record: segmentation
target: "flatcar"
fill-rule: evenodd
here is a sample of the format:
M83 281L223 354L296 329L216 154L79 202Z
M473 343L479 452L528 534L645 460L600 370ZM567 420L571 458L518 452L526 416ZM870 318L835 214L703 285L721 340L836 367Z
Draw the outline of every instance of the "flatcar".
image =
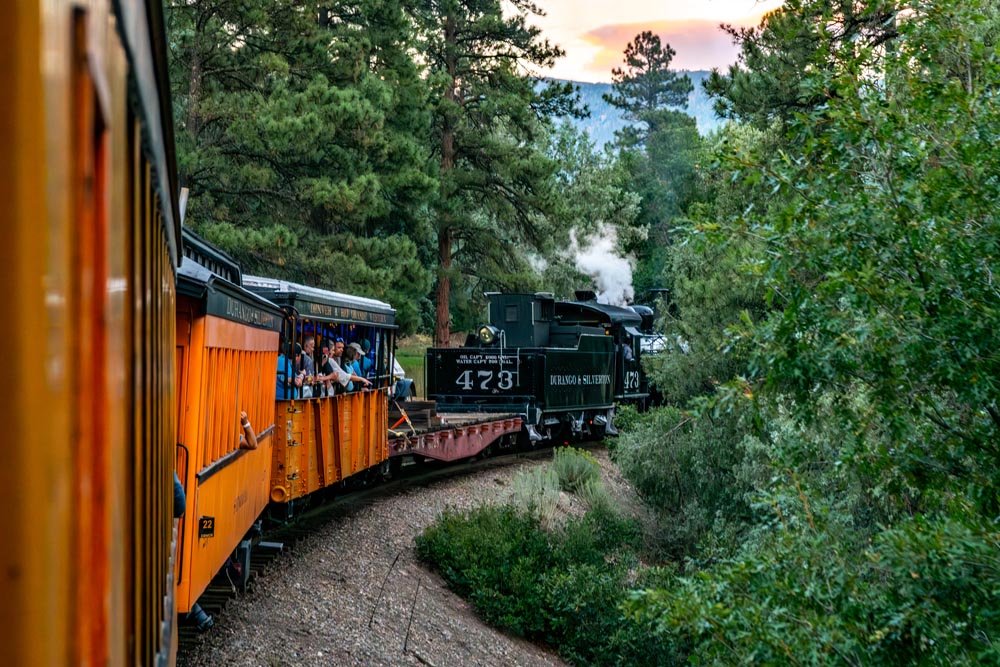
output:
M644 406L649 398L649 389L641 364L647 323L635 309L598 303L592 292L581 292L575 301L555 300L551 294L488 294L488 322L470 335L462 348L428 348L426 361L427 393L441 411L515 414L524 417L526 431L531 440L586 438L614 432L613 417L616 404L633 403Z
M170 664L175 654L173 474L175 441L174 364L175 268L178 262L180 219L162 9L158 2L94 0L0 1L0 81L5 93L0 109L0 260L6 279L0 302L7 324L0 328L0 346L7 358L2 371L6 397L0 404L4 429L4 461L0 469L0 503L5 508L0 573L0 665L75 665Z

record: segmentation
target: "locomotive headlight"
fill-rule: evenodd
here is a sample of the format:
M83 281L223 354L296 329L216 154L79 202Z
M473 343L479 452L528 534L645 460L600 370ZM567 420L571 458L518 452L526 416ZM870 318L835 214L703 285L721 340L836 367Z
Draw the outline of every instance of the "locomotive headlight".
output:
M480 340L484 345L490 345L499 337L499 330L493 326L483 324L485 325L480 326L477 333Z

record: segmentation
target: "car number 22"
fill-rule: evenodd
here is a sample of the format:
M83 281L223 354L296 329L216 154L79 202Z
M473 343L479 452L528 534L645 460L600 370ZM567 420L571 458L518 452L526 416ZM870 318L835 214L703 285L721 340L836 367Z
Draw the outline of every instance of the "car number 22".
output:
M460 387L465 391L470 391L476 388L480 390L498 390L503 391L512 389L514 385L514 372L505 370L497 372L490 370L466 370L460 374L456 380L456 385Z

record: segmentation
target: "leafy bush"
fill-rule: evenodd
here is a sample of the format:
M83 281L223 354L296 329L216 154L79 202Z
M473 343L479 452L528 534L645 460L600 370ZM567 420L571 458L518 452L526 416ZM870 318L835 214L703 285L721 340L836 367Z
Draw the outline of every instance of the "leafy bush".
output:
M623 473L652 507L662 513L661 541L666 554L680 559L695 552L700 541L707 536L720 530L720 523L732 526L733 547L739 544L740 527L750 524L752 517L750 498L755 490L766 482L771 472L764 466L765 456L758 441L746 435L744 419L737 413L695 415L670 407L650 410L649 417L633 431L622 435L613 456Z
M642 532L638 523L634 520L620 515L612 509L590 510L581 518L570 521L555 534L553 544L557 561L567 563L602 565L609 561L622 562L638 562L635 555L642 543Z
M575 492L583 485L600 477L600 466L596 459L590 452L572 447L562 447L554 450L552 467L558 478L559 485L564 491Z
M552 547L547 533L541 529L537 519L509 507L487 506L464 514L448 511L416 538L416 550L419 558L434 565L457 593L470 600L485 620L520 635L534 635L545 631L544 600L541 582L544 575L554 564Z
M635 405L629 404L617 406L614 417L614 426L621 431L627 432L632 430L642 421L644 413L641 413Z
M640 616L626 616L621 608L625 595L623 584L625 574L621 566L585 564L581 565L572 564L565 568L550 572L545 581L546 600L551 616L551 633L558 638L559 654L571 663L585 665L664 665L683 664L685 656L657 635L652 624Z
M603 482L599 479L593 479L587 481L578 488L576 493L587 505L588 509L592 511L614 512L614 505L612 499Z
M544 530L537 518L511 507L489 506L463 514L446 512L417 539L417 555L437 568L455 591L469 599L484 619L514 633L553 644L567 660L581 664L614 665L652 665L673 664L672 652L652 634L650 622L638 616L626 618L622 610L631 586L639 576L639 561L634 552L642 538L636 523L611 511L593 510L553 532Z
M1000 651L992 640L1000 630L1000 537L993 526L950 520L916 518L882 534L868 548L851 549L851 539L830 526L811 527L804 520L797 529L772 531L769 541L754 544L735 559L663 587L636 594L627 609L634 617L658 621L665 642L691 646L692 660L704 664L909 664L956 665L999 664Z

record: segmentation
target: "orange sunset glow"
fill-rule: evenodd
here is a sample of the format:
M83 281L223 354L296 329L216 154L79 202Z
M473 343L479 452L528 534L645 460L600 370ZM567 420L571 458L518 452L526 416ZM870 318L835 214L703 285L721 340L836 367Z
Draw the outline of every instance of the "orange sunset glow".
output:
M612 68L621 65L625 45L642 30L652 30L678 52L673 61L675 68L692 70L726 66L735 62L738 52L730 37L718 27L723 23L741 26L757 25L764 14L780 6L783 0L706 0L702 2L679 0L621 0L617 1L539 0L538 4L546 11L547 16L535 19L549 40L560 45L567 53L547 75L557 78L585 81L610 81Z

